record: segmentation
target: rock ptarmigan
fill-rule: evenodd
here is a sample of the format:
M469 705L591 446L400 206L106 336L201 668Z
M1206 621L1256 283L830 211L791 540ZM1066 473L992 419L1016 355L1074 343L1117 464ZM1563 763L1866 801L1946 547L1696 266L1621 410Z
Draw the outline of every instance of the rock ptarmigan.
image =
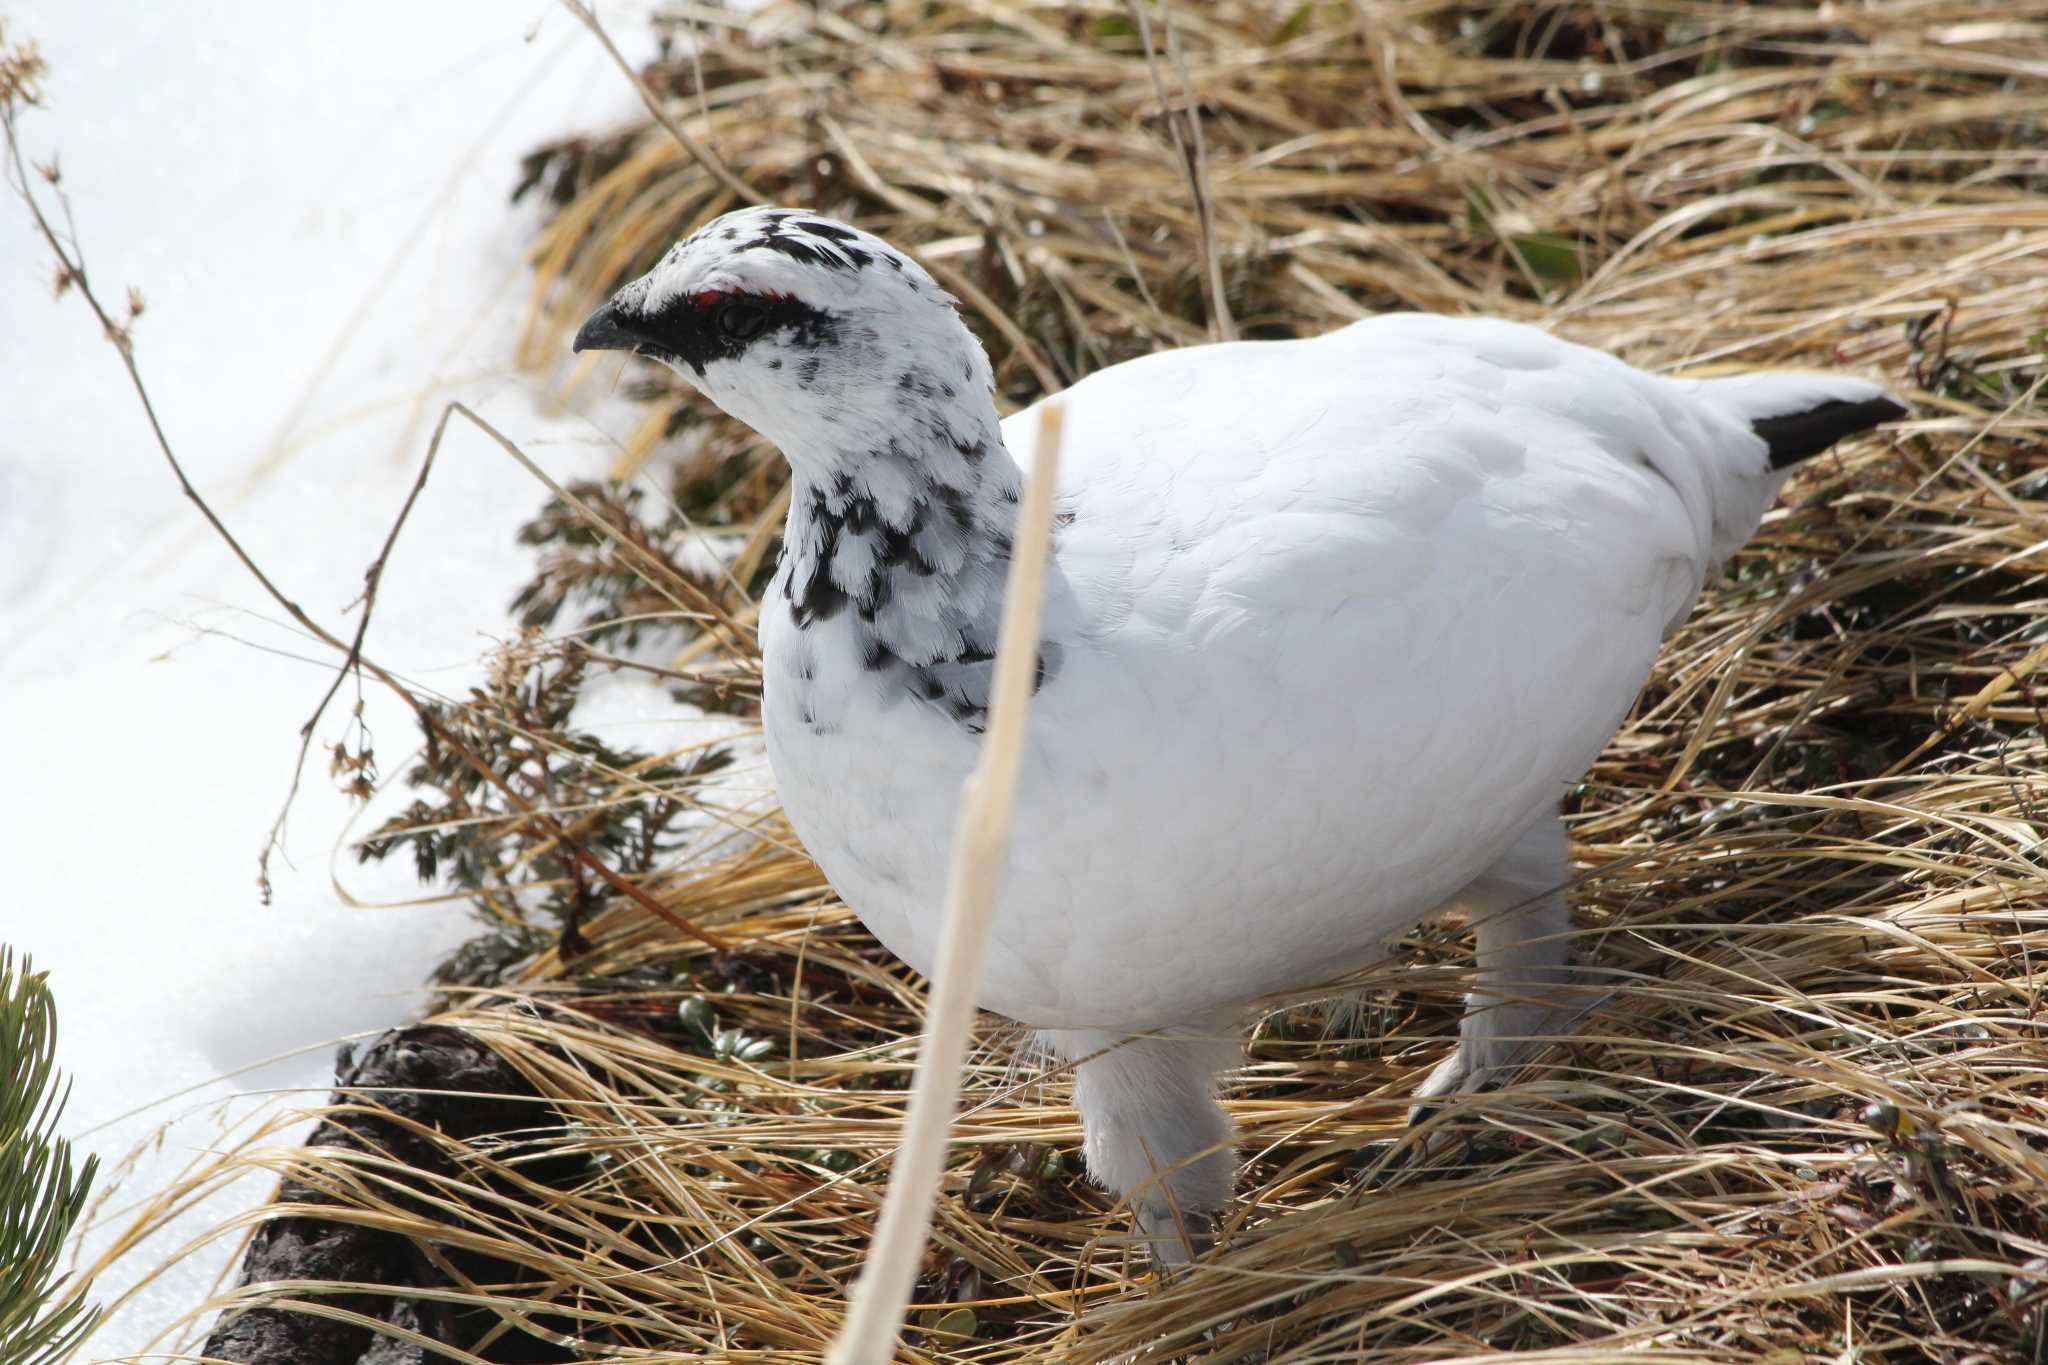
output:
M1133 1204L1138 1225L1168 1263L1184 1259L1233 1184L1231 1129L1215 1095L1253 1001L1322 984L1385 956L1387 943L1436 910L1462 906L1477 924L1478 976L1456 1051L1421 1087L1430 1096L1477 1087L1552 1017L1540 994L1565 971L1567 847L1558 805L1613 733L1710 572L1751 535L1793 463L1906 410L1867 381L1796 372L1675 381L1505 320L1403 314L1374 317L1313 339L1194 346L1114 365L1070 387L1038 675L1008 863L991 930L979 1003L1033 1027L1070 1062L1090 1173ZM655 358L782 449L795 477L782 561L761 609L767 750L789 820L836 890L885 945L923 971L932 963L958 799L983 732L1011 529L1038 425L1034 411L998 420L987 359L950 298L913 260L872 235L804 211L748 208L699 229L587 319L573 345Z

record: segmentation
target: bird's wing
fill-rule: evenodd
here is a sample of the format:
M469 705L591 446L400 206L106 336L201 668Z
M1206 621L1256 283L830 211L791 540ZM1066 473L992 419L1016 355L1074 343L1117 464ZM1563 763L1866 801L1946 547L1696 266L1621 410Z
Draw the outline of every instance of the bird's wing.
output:
M1097 373L1056 399L1068 407L1061 491L1073 521L1061 530L1057 551L1080 595L1077 630L1115 630L1125 613L1198 620L1206 634L1226 629L1238 605L1273 611L1415 592L1432 570L1489 563L1522 578L1582 589L1627 616L1649 611L1675 625L1716 555L1717 512L1732 499L1753 519L1776 486L1760 440L1683 385L1644 374L1608 356L1511 323L1394 314L1307 341L1207 346L1162 353ZM1010 449L1027 465L1037 426L1034 409L1004 424Z
M1068 390L1061 496L1074 518L1057 533L1057 577L1044 631L1065 653L1036 706L1023 818L1048 831L1170 801L1120 843L1079 827L1045 847L1117 847L1117 866L1034 870L1033 904L1092 904L1101 887L1243 885L1261 906L1287 906L1312 887L1359 899L1364 926L1379 886L1411 915L1474 877L1527 822L1570 790L1620 723L1650 669L1666 625L1686 610L1713 558L1717 482L1768 475L1763 443L1689 400L1680 386L1513 324L1393 317L1309 341L1195 348L1117 366ZM1324 920L1305 908L1292 920L1260 920L1279 982L1319 951L1338 951ZM1047 953L1082 951L1120 920L1046 921ZM1005 426L1010 447L1027 463L1037 419L1027 411ZM1230 906L1190 933L1243 933ZM1077 804L1077 772L1107 796Z

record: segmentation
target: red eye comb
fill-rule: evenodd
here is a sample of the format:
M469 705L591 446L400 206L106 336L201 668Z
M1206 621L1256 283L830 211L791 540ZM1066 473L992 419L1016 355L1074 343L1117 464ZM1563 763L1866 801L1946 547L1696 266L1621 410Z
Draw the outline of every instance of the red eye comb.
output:
M729 297L736 297L764 301L782 300L791 297L788 293L781 291L742 291L708 290L690 294L691 302L701 308L708 308Z

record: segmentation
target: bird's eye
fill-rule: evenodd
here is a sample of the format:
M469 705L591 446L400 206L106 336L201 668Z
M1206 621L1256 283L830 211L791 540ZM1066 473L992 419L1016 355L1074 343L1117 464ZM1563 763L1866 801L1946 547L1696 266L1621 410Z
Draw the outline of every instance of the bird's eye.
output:
M756 304L738 300L726 302L718 308L715 319L720 333L727 338L737 341L749 341L761 334L768 319L767 310Z

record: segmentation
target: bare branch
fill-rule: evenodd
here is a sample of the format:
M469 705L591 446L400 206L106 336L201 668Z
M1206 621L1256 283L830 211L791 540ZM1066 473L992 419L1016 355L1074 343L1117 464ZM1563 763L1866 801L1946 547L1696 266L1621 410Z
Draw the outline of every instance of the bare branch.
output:
M300 729L301 742L286 795L259 859L259 884L266 904L270 897L268 866L271 855L281 850L290 809L298 793L318 722L349 675L361 676L362 648L374 609L385 566L433 468L453 408L445 408L431 438L427 452L415 480L375 559L365 572L365 587L361 599L361 616L343 662L313 712Z
M118 352L159 449L184 494L257 583L303 630L344 656L337 677L313 718L318 718L342 680L350 671L367 671L408 705L424 729L503 795L508 802L552 835L572 858L622 896L705 945L729 951L729 941L682 918L603 863L556 821L512 789L505 779L447 730L424 702L400 680L362 652L361 647L384 564L422 488L449 418L459 413L509 451L517 447L465 404L447 404L421 471L376 560L368 570L363 615L352 642L346 642L315 620L260 567L193 485L162 427L136 361L130 332L107 311L94 290L71 231L71 247L57 233L27 177L11 104L0 100L0 132L4 132L14 186L66 278L93 313ZM281 813L259 865L264 868L284 820ZM291 790L295 794L307 747L303 742Z

